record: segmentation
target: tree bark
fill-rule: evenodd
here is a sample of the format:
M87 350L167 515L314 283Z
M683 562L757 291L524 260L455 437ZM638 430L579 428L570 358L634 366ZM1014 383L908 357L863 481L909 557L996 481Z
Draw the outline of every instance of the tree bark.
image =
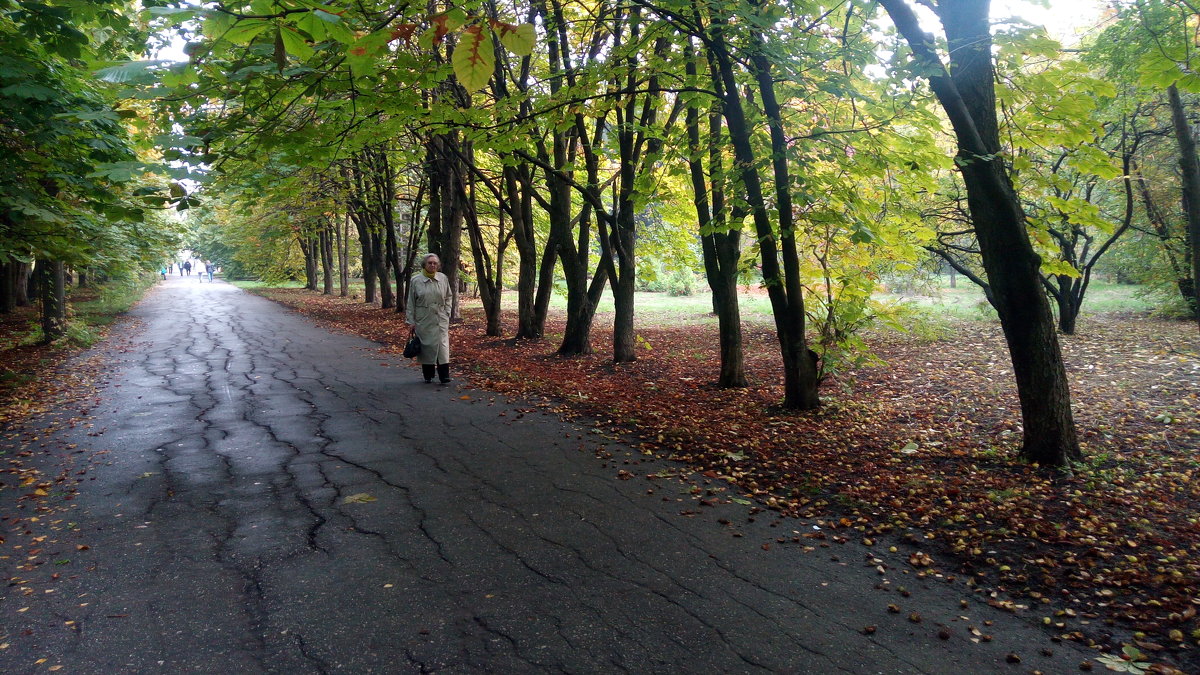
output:
M39 260L37 263L40 297L42 307L41 320L44 343L49 343L64 336L66 331L65 265L60 261L49 261Z
M322 226L318 234L323 287L322 292L326 295L332 295L333 287L333 244L332 223L322 219Z
M544 333L544 324L536 321L535 305L537 289L537 253L535 232L532 216L532 198L530 194L527 165L503 167L504 189L509 203L514 239L518 254L517 293L518 318L515 339L541 339Z
M700 109L694 102L688 106L685 122L689 144L689 167L706 277L713 296L713 307L718 319L720 364L718 387L734 388L747 386L737 290L738 263L740 258L740 220L735 217L738 227L731 227L726 219L723 178L721 139L722 127L719 109L707 111L708 123L707 146L702 146L700 130ZM696 79L698 72L692 48L689 42L686 68L689 78ZM709 161L707 182L702 158L707 150Z
M937 11L947 34L951 71L946 72L934 47L934 40L921 29L914 13L905 0L879 0L911 47L920 66L933 72L929 83L951 122L960 148L956 160L968 191L968 205L1014 369L1024 424L1022 458L1044 466L1064 467L1081 456L1071 411L1069 387L1049 304L1041 288L1040 261L1029 240L1024 213L1000 154L999 129L996 114L988 0L941 0Z
M16 270L13 263L0 263L0 314L7 314L12 312L14 308L14 296L13 287L16 275Z
M334 226L335 246L338 264L339 297L347 297L349 286L349 234L350 220L348 216L342 216Z
M1200 159L1197 155L1195 139L1177 87L1173 83L1168 89L1168 96L1174 130L1180 158L1182 201L1190 246L1191 262L1191 276L1194 284L1196 280L1200 280ZM1195 317L1200 323L1200 310Z

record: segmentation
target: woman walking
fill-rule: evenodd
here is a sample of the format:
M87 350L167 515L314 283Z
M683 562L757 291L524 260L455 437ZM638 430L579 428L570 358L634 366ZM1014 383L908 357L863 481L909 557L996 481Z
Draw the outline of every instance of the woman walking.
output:
M440 258L435 254L430 253L422 256L421 271L414 275L410 281L407 300L406 321L415 331L421 342L421 351L417 358L421 364L425 382L432 382L435 370L442 384L450 383L449 368L449 324L452 300L451 289L447 278L440 270Z

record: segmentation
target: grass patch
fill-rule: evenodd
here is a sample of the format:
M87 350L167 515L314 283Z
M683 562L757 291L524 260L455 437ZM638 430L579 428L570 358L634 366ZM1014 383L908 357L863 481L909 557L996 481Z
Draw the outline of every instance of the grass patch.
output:
M157 275L143 275L139 277L111 281L100 286L74 289L70 296L74 323L81 323L83 327L104 326L111 324L121 314L129 310L132 305L142 298L148 289L156 283Z
M304 282L294 281L271 282L252 280L225 280L230 284L243 289L278 288L304 288ZM358 292L361 292L362 287L360 282L357 286ZM356 286L352 283L350 287L353 293Z

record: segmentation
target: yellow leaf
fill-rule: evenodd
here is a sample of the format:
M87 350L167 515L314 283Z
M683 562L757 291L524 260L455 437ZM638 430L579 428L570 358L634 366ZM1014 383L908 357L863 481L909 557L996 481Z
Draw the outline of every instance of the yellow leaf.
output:
M463 31L451 59L454 72L460 84L470 92L474 92L483 88L491 78L495 67L495 58L491 33L478 25L473 25Z
M373 502L377 500L375 497L367 493L357 493L352 495L351 495L344 498L343 503L364 503Z

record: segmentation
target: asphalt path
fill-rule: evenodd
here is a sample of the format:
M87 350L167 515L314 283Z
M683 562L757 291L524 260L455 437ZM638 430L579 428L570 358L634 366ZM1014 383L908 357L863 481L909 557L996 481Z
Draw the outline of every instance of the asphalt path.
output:
M7 536L0 567L9 581L0 604L0 673L541 673L1070 673L1092 654L1072 644L1051 642L1038 606L1012 613L995 609L961 583L906 564L912 548L838 541L813 521L781 520L703 476L672 478L682 467L643 456L621 442L551 415L535 405L470 388L469 377L447 386L423 384L418 368L358 337L330 333L307 319L226 283L197 282L195 275L161 282L132 312L136 322L94 350L112 372L83 417L39 436L39 419L23 429L25 461L59 473L67 453L79 493L40 512L8 481L0 496Z

